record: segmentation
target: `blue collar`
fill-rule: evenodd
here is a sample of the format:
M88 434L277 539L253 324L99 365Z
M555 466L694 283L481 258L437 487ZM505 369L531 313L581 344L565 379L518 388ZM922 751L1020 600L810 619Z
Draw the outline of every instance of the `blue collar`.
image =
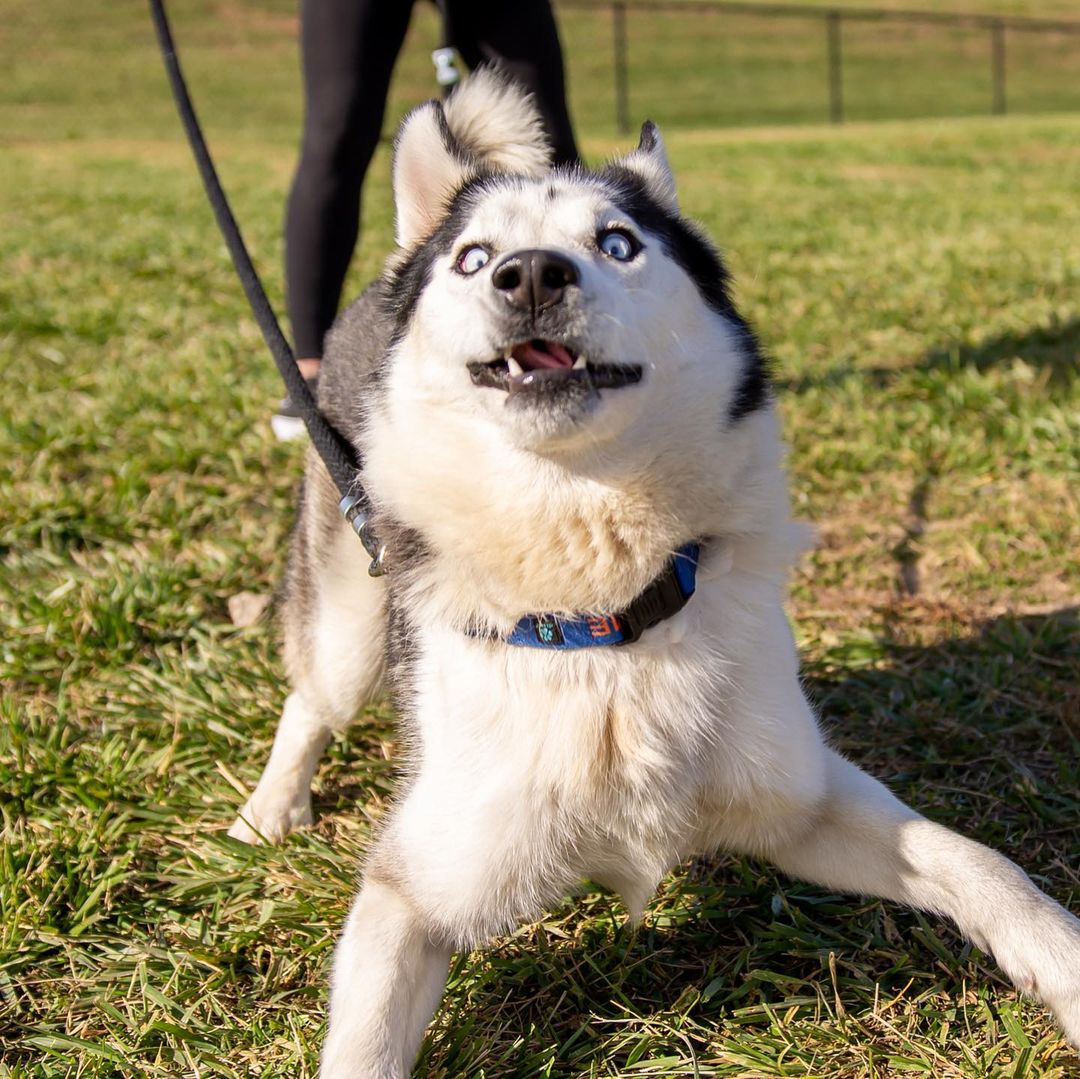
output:
M565 618L552 614L525 615L503 641L509 645L560 650L573 650L591 647L626 644L639 639L643 632L675 614L683 608L695 591L700 548L698 543L688 543L679 549L666 565L661 574L636 597L625 611L615 614L596 614Z

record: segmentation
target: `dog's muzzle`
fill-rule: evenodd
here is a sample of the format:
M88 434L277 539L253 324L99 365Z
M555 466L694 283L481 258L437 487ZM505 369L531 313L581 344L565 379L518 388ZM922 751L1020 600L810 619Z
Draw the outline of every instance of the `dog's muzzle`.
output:
M600 362L589 359L573 339L541 335L561 332L556 328L567 321L568 296L580 286L580 272L572 258L552 249L525 249L507 254L491 272L491 287L502 297L518 328L509 332L523 335L520 339L510 341L493 360L470 362L467 366L474 385L507 391L509 404L525 407L531 404L573 407L597 400L598 391L616 389L640 382L643 374L641 365ZM530 329L536 336L524 337Z

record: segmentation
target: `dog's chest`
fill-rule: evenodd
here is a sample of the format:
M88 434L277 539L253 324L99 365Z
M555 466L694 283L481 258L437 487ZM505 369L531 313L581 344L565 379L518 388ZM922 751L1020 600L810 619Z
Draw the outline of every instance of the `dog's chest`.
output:
M484 812L502 827L523 829L532 849L579 864L566 866L569 876L591 875L626 892L628 875L649 877L646 893L669 866L684 854L698 800L711 775L710 739L715 732L703 703L707 690L694 655L668 649L593 649L572 653L556 653L466 640L460 635L427 634L415 669L414 716L419 735L421 783L445 800L447 814Z
M487 913L482 925L470 923L463 939L475 939L544 910L585 876L620 891L630 911L640 911L664 873L690 854L725 844L717 816L782 795L805 738L788 728L767 689L781 673L797 687L791 638L778 605L768 618L751 616L744 594L721 581L701 580L692 603L631 646L556 652L478 640L451 629L427 627L416 634L408 697L415 752L412 781L392 827L393 840L425 893L443 908L463 911L474 898Z

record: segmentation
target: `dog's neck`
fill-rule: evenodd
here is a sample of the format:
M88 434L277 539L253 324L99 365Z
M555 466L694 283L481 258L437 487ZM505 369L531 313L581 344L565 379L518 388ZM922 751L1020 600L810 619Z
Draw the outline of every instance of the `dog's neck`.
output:
M423 556L397 570L397 587L416 618L506 633L525 614L544 612L563 615L622 610L657 577L674 551L690 540L724 541L728 550L743 549L732 537L752 537L748 554L787 527L787 494L774 450L756 458L749 456L734 476L724 477L722 465L705 458L679 469L656 467L626 470L621 476L604 478L571 474L554 463L530 482L514 482L508 470L490 469L453 477L412 469L389 485L395 501L385 508L420 536ZM791 561L787 554L765 560L782 576ZM426 506L445 506L442 513L424 513Z

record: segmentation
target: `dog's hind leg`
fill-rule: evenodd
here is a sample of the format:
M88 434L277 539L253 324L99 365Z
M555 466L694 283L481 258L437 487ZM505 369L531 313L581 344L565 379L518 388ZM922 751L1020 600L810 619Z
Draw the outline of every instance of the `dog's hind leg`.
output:
M386 638L385 585L367 574L368 557L355 534L336 512L336 497L322 468L309 465L303 508L293 541L283 614L286 662L292 685L276 733L270 758L256 787L228 834L247 843L276 842L312 820L310 785L320 759L334 731L342 729L377 692L383 676Z
M781 827L760 851L790 874L848 892L884 897L950 917L967 937L989 952L1018 987L1040 999L1054 1011L1069 1040L1080 1046L1080 921L1036 888L1019 867L1001 855L924 818L893 796L884 786L836 754L826 750L826 793L824 799L802 827Z

